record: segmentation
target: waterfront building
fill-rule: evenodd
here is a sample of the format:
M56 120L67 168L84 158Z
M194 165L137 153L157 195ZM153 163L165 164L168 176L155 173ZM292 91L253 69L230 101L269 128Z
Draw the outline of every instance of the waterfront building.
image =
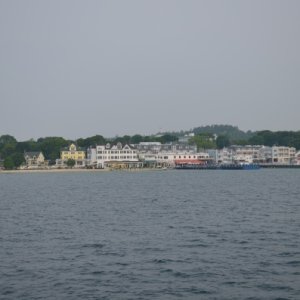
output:
M109 142L105 145L97 145L95 149L96 149L96 167L99 168L111 167L118 168L131 168L142 167L142 163L139 161L136 148L131 145L126 144L123 147L121 143L117 143L116 145L111 145ZM92 148L88 150L88 155L92 155Z
M259 161L257 162L262 163L272 163L272 147L266 146L261 146L261 149L259 151Z
M97 153L96 148L90 147L87 150L87 166L93 167L97 167Z
M160 151L163 152L172 152L177 153L175 152L188 153L197 153L197 146L195 145L190 145L186 143L166 143L168 144L163 144Z
M218 150L217 155L216 154L217 159L216 163L229 164L233 163L233 150L228 148L224 148L220 150Z
M4 161L1 157L0 155L0 170L4 169Z
M71 144L68 148L65 148L61 150L61 155L60 155L61 160L65 160L72 159L76 161L77 160L84 160L85 158L85 150L82 148L76 147L76 145L75 144Z
M46 161L44 156L42 152L24 152L25 166L27 168L39 168L44 167L48 165L48 161Z
M228 148L231 149L233 154L233 160L237 162L244 162L251 163L259 161L261 157L260 156L260 150L262 146L260 145L247 145L243 146L237 145L233 145Z
M290 164L294 161L296 154L296 150L294 147L278 146L273 146L272 149L272 163L281 164Z
M225 164L237 162L254 163L263 163L286 164L290 164L295 163L296 149L292 147L278 146L268 147L270 146L256 145L246 145L244 146L235 145L219 150L207 150L209 156L217 162Z
M218 162L219 158L219 150L215 149L207 149L206 152L209 156L214 162Z
M295 155L294 164L299 165L300 165L300 151L298 151Z
M193 152L195 153L187 152L168 152L162 151L160 152L155 154L151 153L139 153L139 157L147 166L166 167L174 167L176 163L187 163L204 162L211 161L210 157L209 157L208 153L199 153Z
M149 152L154 153L158 153L160 151L162 144L159 142L140 142L140 143L135 145L136 149L139 153L145 153Z
M56 162L56 166L60 167L64 167L67 165L67 161L69 160L73 160L76 162L75 163L74 167L78 167L78 168L86 166L85 151L83 148L80 148L75 145L76 144L71 144L69 147L65 148L62 149L60 153L60 159L57 159Z
M169 152L189 152L193 153L198 151L196 145L190 145L186 143L170 143L162 144L159 142L142 142L137 145L136 146L137 151L140 153L148 153Z

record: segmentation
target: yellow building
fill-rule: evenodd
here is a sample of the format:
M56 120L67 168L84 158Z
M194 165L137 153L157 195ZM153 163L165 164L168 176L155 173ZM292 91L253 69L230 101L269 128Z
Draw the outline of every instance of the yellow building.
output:
M70 148L62 149L61 152L61 159L62 161L66 161L70 159L72 159L76 161L81 161L85 159L85 152L83 149L79 148L77 148L75 144L72 144L68 147Z

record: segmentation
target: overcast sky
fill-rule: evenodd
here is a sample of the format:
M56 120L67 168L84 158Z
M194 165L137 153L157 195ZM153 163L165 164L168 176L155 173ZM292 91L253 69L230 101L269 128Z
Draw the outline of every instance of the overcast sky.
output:
M101 134L107 137L134 133L147 134L169 130L190 129L201 125L228 124L239 126L242 130L300 130L300 0L219 1L181 0L118 1L84 0L80 1L0 0L0 134L10 134L21 140L49 136L62 136L66 138L75 138Z

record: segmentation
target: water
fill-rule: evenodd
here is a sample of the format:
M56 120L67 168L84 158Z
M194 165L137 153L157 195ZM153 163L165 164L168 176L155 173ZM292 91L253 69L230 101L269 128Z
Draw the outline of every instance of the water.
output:
M300 170L216 171L197 171L114 172L19 174L0 174L0 299L300 299Z

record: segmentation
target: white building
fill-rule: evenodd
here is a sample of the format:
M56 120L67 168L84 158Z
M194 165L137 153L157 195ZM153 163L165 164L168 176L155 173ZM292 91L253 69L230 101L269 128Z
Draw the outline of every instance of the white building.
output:
M285 164L290 164L294 161L296 154L296 150L294 147L278 146L273 146L272 149L272 163Z
M197 161L195 160L202 161L206 161L210 160L208 153L202 153L180 152L166 152L162 151L160 152L155 154L151 153L140 153L139 155L140 159L144 161L146 164L149 163L155 163L156 166L160 166L173 167L175 166L175 162L180 161L189 162Z
M123 147L121 143L117 143L117 145L112 145L108 143L109 144L96 146L95 150L91 150L93 149L91 148L88 149L88 157L90 157L92 162L92 156L93 158L95 154L94 151L96 152L96 167L99 168L104 168L111 164L112 163L129 163L139 162L136 149L131 146L127 145L127 144Z
M229 163L233 163L233 151L231 149L227 148L222 148L224 149L218 150L216 157L217 158L216 162L219 163L227 164Z
M96 148L89 147L87 150L87 165L92 167L96 167L97 165L97 153Z
M189 152L193 153L198 151L196 145L190 145L186 143L176 143L174 142L162 144L159 142L142 142L136 145L136 147L139 153L145 153L172 152Z
M298 151L295 155L294 163L297 165L300 165L300 151Z
M33 168L39 168L43 167L48 166L48 161L46 161L44 156L42 152L24 152L24 156L25 162L26 162L25 167L30 169Z
M178 142L181 143L188 143L190 139L194 137L196 135L192 132L187 134L186 134L183 136L179 137Z
M236 161L244 162L243 161L251 163L260 159L260 149L263 147L260 145L246 145L244 146L234 145L229 147L232 149L234 154L232 158Z

